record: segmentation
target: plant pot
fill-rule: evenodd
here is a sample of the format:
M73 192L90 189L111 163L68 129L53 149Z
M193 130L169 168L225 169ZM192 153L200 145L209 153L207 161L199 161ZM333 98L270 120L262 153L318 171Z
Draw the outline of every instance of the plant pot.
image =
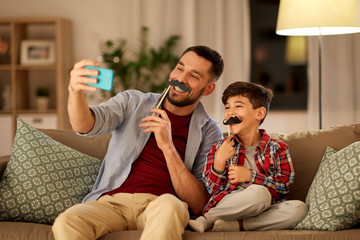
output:
M50 98L49 97L45 97L41 96L43 97L37 97L36 100L36 105L38 110L45 110L49 109L50 102Z

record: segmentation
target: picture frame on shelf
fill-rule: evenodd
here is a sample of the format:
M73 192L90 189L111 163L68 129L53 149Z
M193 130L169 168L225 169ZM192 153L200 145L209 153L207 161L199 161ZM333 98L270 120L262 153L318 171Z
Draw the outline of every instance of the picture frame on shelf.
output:
M21 43L21 51L20 64L23 65L50 65L55 63L55 41L51 40L23 40Z

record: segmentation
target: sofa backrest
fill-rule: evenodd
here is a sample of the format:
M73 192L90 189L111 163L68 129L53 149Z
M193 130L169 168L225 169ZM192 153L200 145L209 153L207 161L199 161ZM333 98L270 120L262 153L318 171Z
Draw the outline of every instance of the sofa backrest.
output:
M291 133L293 134L281 134L277 133L271 134L272 137L280 139L288 144L295 170L295 182L290 191L287 199L294 199L305 200L308 191L319 166L327 146L330 146L338 151L356 141L360 141L360 124L348 125L336 126L320 130L313 130ZM98 158L103 159L106 153L111 134L102 136L93 137L91 138L78 135L71 130L39 129L54 139L66 145L84 153ZM0 159L0 173L2 174L8 160L8 156L5 156Z
M290 134L271 134L271 136L282 140L288 144L290 153L295 170L295 181L288 195L288 199L294 199L305 200L308 191L317 171L327 146L329 146L337 150L339 150L347 146L356 141L360 141L360 124L355 124L351 125L336 126L320 130L313 130L298 132Z
M71 130L67 130L45 129L39 129L40 131L53 138L53 139L81 152L100 159L103 159L107 151L108 146L111 136L111 134L101 136L91 137L80 136Z

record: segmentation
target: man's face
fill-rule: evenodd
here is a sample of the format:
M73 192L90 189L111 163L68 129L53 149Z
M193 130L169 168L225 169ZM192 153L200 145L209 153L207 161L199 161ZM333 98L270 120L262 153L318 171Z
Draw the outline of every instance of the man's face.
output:
M198 56L195 52L190 51L183 55L174 69L171 73L169 77L170 81L177 80L185 84L190 89L191 87L192 91L190 92L186 92L182 91L178 86L174 87L172 86L167 97L168 101L175 106L180 107L191 105L196 103L200 100L203 95L209 84L209 80L211 76L210 71L212 65L211 62L202 57Z

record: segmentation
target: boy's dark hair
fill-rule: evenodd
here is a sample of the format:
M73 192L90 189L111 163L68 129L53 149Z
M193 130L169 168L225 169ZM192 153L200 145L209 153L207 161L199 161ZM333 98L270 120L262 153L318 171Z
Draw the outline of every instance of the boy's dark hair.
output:
M202 46L201 45L197 46L193 46L188 48L182 53L181 57L185 54L190 51L194 52L199 56L204 58L212 63L212 67L211 72L214 76L211 80L215 81L216 82L223 72L224 64L223 60L220 54L216 51L206 46Z
M238 81L240 82L235 82L231 84L227 87L223 93L222 100L223 104L225 105L229 97L237 96L241 96L246 97L248 98L253 107L253 109L257 109L261 107L265 107L266 111L265 117L261 120L260 125L262 124L269 110L271 99L272 101L273 94L272 90L264 87L262 85L251 82L244 82Z

